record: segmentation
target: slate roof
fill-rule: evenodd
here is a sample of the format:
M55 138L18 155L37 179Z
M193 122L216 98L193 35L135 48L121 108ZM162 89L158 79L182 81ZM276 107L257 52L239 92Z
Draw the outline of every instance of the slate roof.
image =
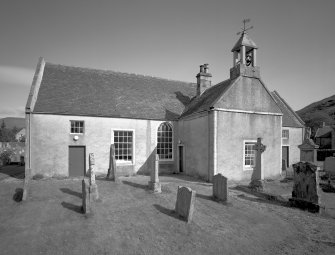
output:
M251 40L246 32L244 32L236 43L231 51L233 52L238 49L243 45L249 47L257 49L258 48L255 43Z
M331 137L331 134L333 131L332 127L328 126L326 126L318 128L316 132L315 137L315 138L319 137L317 138L326 137L324 138L328 137Z
M59 65L46 63L36 103L33 112L36 113L44 113L87 116L96 116L147 119L164 120L173 120L179 117L190 100L196 93L196 84L146 76L109 71Z
M283 98L282 99L278 93L279 92L273 91L271 94L279 107L283 114L282 121L282 126L285 127L304 127L304 122L286 102Z
M224 93L235 81L235 79L233 80L228 79L215 85L209 88L205 91L203 93L200 97L195 97L185 109L185 110L181 116L182 117L189 115L193 113L199 112L207 110L215 104L215 103Z

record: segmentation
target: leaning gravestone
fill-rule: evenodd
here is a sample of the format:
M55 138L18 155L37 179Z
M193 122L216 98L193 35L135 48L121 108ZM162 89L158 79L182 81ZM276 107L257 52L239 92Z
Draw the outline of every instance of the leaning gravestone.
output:
M331 175L335 174L335 157L327 157L324 162L324 171L325 171L331 174Z
M213 195L214 199L218 199L220 201L227 201L228 195L228 191L227 178L220 173L213 177Z
M159 181L159 157L160 156L156 155L154 166L154 168L151 172L150 180L148 184L150 190L151 190L155 193L161 193L161 185Z
M312 209L318 211L320 202L319 199L319 186L318 188L319 183L318 168L317 166L309 162L300 162L296 164L293 164L294 174L293 179L294 183L291 202L292 200L297 206L308 209Z
M196 192L189 188L188 187L178 186L177 197L176 203L175 210L178 215L183 218L188 222L192 220L194 209L195 198Z

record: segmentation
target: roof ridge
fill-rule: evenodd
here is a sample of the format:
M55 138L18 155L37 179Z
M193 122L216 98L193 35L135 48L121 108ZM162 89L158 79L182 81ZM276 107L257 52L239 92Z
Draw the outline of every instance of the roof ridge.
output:
M117 71L105 69L99 69L88 67L83 67L71 65L55 64L57 63L46 62L47 65L60 66L60 67L69 68L73 68L77 69L92 71L105 72L123 75L128 75L136 77L140 77L147 78L163 80L172 82L176 82L190 84L196 84L195 82L183 81L179 80L171 79L160 77L148 75L132 73L123 72L121 71Z

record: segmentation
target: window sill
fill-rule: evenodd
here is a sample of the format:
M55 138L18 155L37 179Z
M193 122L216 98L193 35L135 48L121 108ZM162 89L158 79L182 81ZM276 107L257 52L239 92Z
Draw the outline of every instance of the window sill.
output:
M250 167L249 167L245 167L244 166L243 171L253 171L255 169Z
M159 163L162 164L173 164L174 162L174 160L172 159L168 159L170 160L159 160Z

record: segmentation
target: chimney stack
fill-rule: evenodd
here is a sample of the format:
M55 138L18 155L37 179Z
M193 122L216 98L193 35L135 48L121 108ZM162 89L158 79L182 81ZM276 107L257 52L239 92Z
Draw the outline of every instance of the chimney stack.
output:
M200 65L200 72L196 75L197 81L197 96L199 96L207 89L211 86L211 79L212 75L209 73L208 72L208 64L203 64L205 65Z

